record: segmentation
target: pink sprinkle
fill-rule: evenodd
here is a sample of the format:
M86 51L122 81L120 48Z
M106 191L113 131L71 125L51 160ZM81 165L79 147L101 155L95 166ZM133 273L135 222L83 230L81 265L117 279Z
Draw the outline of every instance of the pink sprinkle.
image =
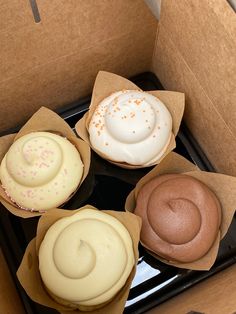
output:
M31 197L32 195L32 190L27 190L26 193L27 197Z
M67 174L67 169L65 167L64 172L66 176Z
M39 166L39 168L42 168L43 166L48 167L50 166L44 162L42 162Z

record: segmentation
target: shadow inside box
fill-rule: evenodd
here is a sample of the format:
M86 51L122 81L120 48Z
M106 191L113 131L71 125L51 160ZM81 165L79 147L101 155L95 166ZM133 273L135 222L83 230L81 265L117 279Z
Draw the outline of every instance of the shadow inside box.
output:
M234 218L226 236L221 242L217 259L210 271L196 271L181 269L167 265L158 260L154 257L140 244L139 249L140 256L138 262L136 274L133 280L128 299L125 308L124 313L142 313L172 297L191 286L225 268L236 262L236 218ZM124 206L126 198L137 182L142 177L152 169L152 167L148 168L132 170L122 169L100 158L96 153L92 152L92 160L89 174L75 195L63 206L67 209L73 209L78 208L86 204L90 204L100 209L113 210L124 210ZM37 314L56 313L56 311L41 306L31 301L20 286L15 274L23 256L26 246L36 233L38 218L24 219L14 216L2 208L0 214L0 240L11 271L27 313L29 314L33 313ZM175 151L194 163L201 169L207 171L212 171L214 170L210 163L186 127L182 124L178 135L176 139L176 147ZM72 128L88 108L91 99L87 98L69 106L60 114ZM157 78L151 73L145 73L133 78L133 81L144 90L163 89Z

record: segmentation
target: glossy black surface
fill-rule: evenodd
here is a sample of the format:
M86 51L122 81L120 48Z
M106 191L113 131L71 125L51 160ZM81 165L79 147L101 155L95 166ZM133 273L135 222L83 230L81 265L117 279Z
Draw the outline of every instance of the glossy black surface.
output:
M129 296L126 304L125 313L143 313L148 309L159 304L203 279L208 277L232 264L236 261L236 218L234 218L231 226L227 235L221 243L217 261L210 271L200 272L180 269L166 265L157 260L153 257L140 245L139 249L140 255L136 275L133 281ZM93 153L90 173L75 196L66 204L66 208L73 209L88 203L102 209L123 210L126 197L133 188L137 181L151 169L125 170L112 165ZM38 218L26 219L19 218L12 215L2 207L0 213L0 237L2 246L14 278L27 313L45 314L48 313L56 313L54 310L43 307L31 301L26 295L16 279L15 274L23 255L28 242L35 236ZM202 170L213 171L212 167L186 128L182 125L177 140L177 146L176 151L190 160L195 162ZM68 106L59 114L73 127L78 120L82 116L89 106L89 98L88 98ZM155 77L151 74L143 74L133 79L135 83L145 90L156 89L162 89L161 85Z

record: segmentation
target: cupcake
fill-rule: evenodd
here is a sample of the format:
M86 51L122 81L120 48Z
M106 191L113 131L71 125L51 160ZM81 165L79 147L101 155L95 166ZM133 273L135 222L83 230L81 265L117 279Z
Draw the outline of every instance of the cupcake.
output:
M78 187L80 183L83 173L83 164L79 152L71 142L59 135L48 132L32 132L17 139L11 146L2 160L0 167L0 180L3 188L10 199L20 208L33 211L45 211L51 208L57 207L65 203Z
M30 118L17 134L10 134L0 138L0 202L13 214L23 218L27 218L40 215L54 208L63 206L75 193L84 181L88 174L90 165L90 148L88 144L82 140L77 138L70 126L59 116L49 109L42 107ZM77 200L84 199L81 194Z
M109 160L116 162L139 166L148 166L156 163L165 153L173 135L172 128L172 118L170 113L164 104L156 97L143 91L135 90L122 90L114 93L102 100L97 106L91 118L88 129L90 141L93 148L101 154L106 155Z
M80 313L84 311L89 311L93 313L122 313L127 299L132 280L135 274L138 257L138 245L140 236L141 218L131 213L111 211L100 211L90 205L86 205L80 209L72 211L59 209L53 209L44 214L39 220L36 237L28 245L17 273L17 277L28 295L32 300L42 305L64 312Z
M178 132L184 109L184 94L175 92L163 91L151 91L145 92L141 90L133 83L126 79L111 73L100 71L97 76L94 86L91 103L88 111L76 124L75 128L78 135L91 146L94 151L104 159L120 167L130 169L134 169L152 166L158 164L176 146L175 137Z
M213 173L202 171L195 165L178 154L172 152L163 159L159 165L155 167L138 181L135 187L128 196L125 203L125 210L133 213L139 216L142 220L142 224L140 240L142 245L157 259L167 264L180 268L196 270L209 270L215 262L218 252L221 239L225 236L231 223L235 211L236 195L234 192L236 185L236 178L218 173Z
M78 308L82 307L87 310L102 306L111 300L120 290L125 284L134 266L135 261L131 236L128 231L120 221L113 217L105 213L91 209L84 209L71 216L59 220L50 227L45 236L40 246L39 253L39 269L42 280L48 292L57 302L71 307Z
M175 261L185 263L192 262L201 258L211 249L217 238L221 222L221 205L215 194L204 184L198 180L187 175L179 174L167 174L156 177L144 185L140 190L137 196L134 213L142 218L143 223L141 234L141 241L152 251L158 255L170 261Z

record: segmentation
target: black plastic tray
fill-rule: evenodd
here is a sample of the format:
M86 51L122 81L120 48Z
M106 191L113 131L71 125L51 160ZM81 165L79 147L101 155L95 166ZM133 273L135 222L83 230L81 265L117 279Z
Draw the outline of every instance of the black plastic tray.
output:
M166 265L157 260L153 257L140 245L139 249L140 255L136 273L125 308L124 313L143 313L147 310L161 303L200 281L231 265L236 262L236 219L235 216L226 236L221 242L217 259L210 271L195 271L180 269ZM85 204L90 204L102 209L122 210L127 196L138 180L150 170L150 168L138 170L126 170L118 168L103 160L93 152L90 172L84 183L74 197L66 204L66 208L70 209L74 209ZM24 219L14 216L1 206L0 213L0 237L1 245L7 260L11 272L27 314L36 314L57 313L55 311L32 302L25 293L18 281L15 274L23 256L26 247L29 242L35 235L38 218ZM175 151L197 164L202 170L209 171L213 171L213 168L202 151L183 123L177 138L177 147ZM64 107L65 108L58 113L73 127L80 117L81 118L89 105L90 97ZM151 73L145 73L131 79L144 90L163 89L157 78ZM10 133L9 129L6 133Z

